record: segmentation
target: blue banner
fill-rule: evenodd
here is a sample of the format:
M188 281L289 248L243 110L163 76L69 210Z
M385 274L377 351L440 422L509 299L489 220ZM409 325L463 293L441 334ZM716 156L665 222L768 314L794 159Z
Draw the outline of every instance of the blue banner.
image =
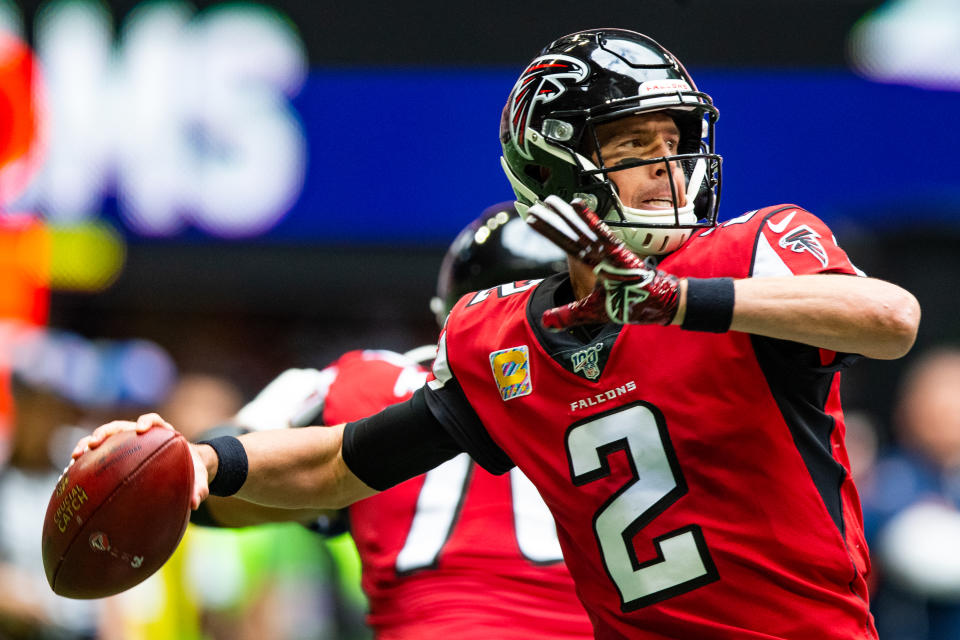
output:
M487 205L513 196L499 166L499 111L514 80L514 70L314 71L294 102L308 139L308 163L303 191L290 213L268 233L273 239L396 244L444 243ZM950 124L948 115L960 112L960 94L876 84L845 72L693 71L700 88L712 96L720 111L717 146L724 159L721 220L766 205L788 202L802 205L832 224L852 223L891 226L953 221L960 206L960 180L951 150L960 147L960 128Z

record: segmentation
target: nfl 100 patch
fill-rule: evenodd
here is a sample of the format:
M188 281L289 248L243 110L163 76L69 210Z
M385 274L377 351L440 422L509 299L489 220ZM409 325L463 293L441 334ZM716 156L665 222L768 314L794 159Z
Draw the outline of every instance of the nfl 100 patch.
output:
M599 362L599 353L604 347L604 343L600 342L575 352L570 355L570 357L574 373L579 373L590 380L596 380L601 374L601 370Z
M494 377L503 401L527 395L532 392L528 348L525 344L515 347L491 352L489 357Z

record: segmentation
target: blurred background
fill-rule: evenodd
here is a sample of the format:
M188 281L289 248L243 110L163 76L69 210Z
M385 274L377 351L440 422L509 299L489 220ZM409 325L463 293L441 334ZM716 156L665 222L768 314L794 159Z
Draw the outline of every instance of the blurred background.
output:
M936 588L895 572L897 544L886 545L888 526L918 501L941 505L948 532L960 498L960 406L960 377L936 374L921 389L943 384L940 408L919 420L942 439L911 437L907 372L960 342L955 282L960 272L960 129L952 119L960 112L960 3L955 0L616 0L601 3L491 0L468 9L440 0L341 2L214 2L55 0L40 3L0 0L0 459L0 560L0 602L0 637L104 637L104 614L121 637L240 637L234 624L283 600L316 614L298 630L254 626L266 637L363 637L362 607L347 553L300 539L318 568L310 591L293 563L261 558L276 542L235 539L255 561L236 565L250 593L228 580L217 586L183 554L183 570L145 596L109 606L53 600L38 569L41 512L73 441L101 421L160 407L188 411L200 430L226 418L285 367L323 366L349 348L385 348L403 351L436 339L429 303L442 254L459 229L492 203L513 198L499 167L498 127L501 105L523 65L554 37L588 27L615 26L646 32L677 55L720 109L717 150L725 157L720 219L775 203L798 203L824 219L860 269L908 288L920 299L924 313L916 348L900 362L863 361L843 377L854 470L859 475L877 564L878 622L885 638L960 638L960 574L941 555L960 553L926 540L905 545L930 549ZM185 625L174 630L149 622L177 617L143 610L160 592ZM887 485L876 474L901 458L909 468ZM196 548L226 548L194 534ZM927 454L953 447L945 462Z

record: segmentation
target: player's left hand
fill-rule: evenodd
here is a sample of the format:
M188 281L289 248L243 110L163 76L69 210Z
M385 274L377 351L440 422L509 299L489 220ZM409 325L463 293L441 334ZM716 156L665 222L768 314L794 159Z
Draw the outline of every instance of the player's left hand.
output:
M670 325L676 314L679 301L679 279L667 273L649 268L623 244L582 200L577 199L569 204L556 196L549 196L543 203L531 206L527 215L527 223L572 256L592 267L597 277L595 288L587 297L567 305L547 310L540 319L544 327L557 331L576 325L605 323L611 321L621 324L653 324Z

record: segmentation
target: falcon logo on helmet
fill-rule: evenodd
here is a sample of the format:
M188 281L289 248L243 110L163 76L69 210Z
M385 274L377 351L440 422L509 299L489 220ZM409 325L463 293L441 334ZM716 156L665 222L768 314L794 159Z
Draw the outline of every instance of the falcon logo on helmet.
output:
M580 83L587 78L589 70L586 64L577 58L557 54L535 58L521 75L511 92L510 101L510 134L522 155L529 159L533 157L529 150L526 135L529 122L535 103L548 103L563 94L567 88L563 81L572 80L572 84Z
M826 267L828 263L828 256L823 246L818 239L821 235L806 225L801 225L782 236L778 243L780 247L787 248L797 253L808 252L818 259L822 266Z

